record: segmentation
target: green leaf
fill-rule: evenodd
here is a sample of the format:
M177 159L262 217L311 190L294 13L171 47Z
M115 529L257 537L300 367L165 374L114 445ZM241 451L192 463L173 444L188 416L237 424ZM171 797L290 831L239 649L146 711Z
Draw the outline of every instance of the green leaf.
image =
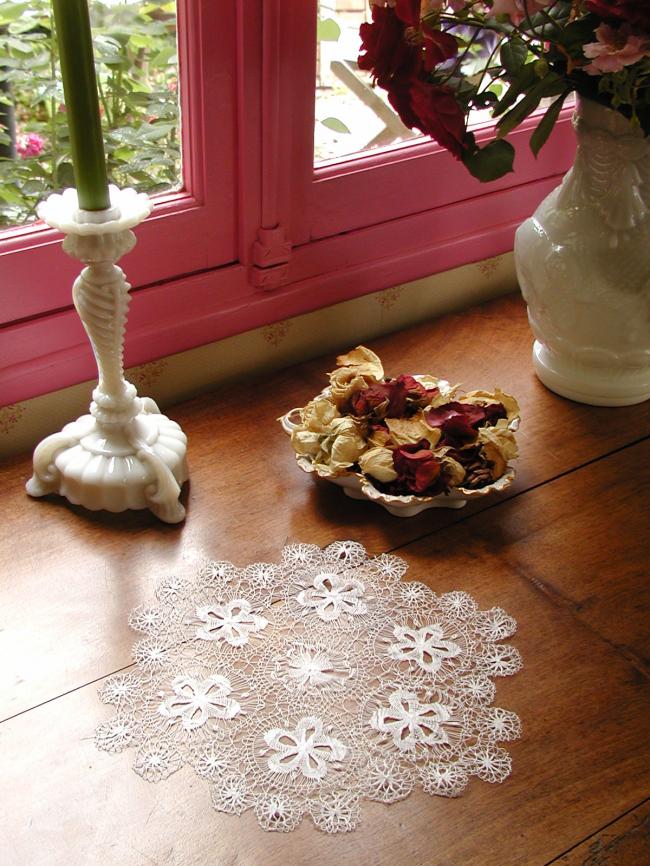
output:
M155 47L156 41L154 37L136 33L131 35L129 41L132 48L136 49L149 49Z
M595 25L599 22L591 16L587 16L576 19L562 28L557 35L556 39L570 54L572 50L581 49L582 45L591 41L595 41L594 33Z
M528 50L526 44L520 39L513 37L514 38L502 42L500 49L500 61L508 74L515 76L524 65L528 54Z
M175 45L171 45L162 49L155 57L150 60L150 65L153 67L160 67L172 64L177 63L176 53L176 49Z
M336 132L346 134L350 134L350 129L340 120L334 117L328 117L321 121L322 125Z
M496 139L474 153L464 153L462 159L464 164L473 176L482 182L489 182L497 179L512 171L515 152L511 144L503 139Z
M0 188L0 199L10 204L20 205L24 205L24 200L23 198L16 189L9 185L2 185Z
M317 26L317 41L326 41L337 42L341 34L341 29L335 20L331 18L324 19L319 19Z
M3 3L0 12L0 26L6 24L19 18L27 11L30 4L28 3L19 3L15 4L7 3Z
M551 71L546 77L540 80L532 88L510 111L501 118L497 125L497 133L498 137L504 137L524 120L530 114L535 110L543 97L556 95L566 87L562 77Z
M532 86L537 79L534 61L522 67L519 72L510 85L508 89L495 108L493 112L493 117L498 117L514 105L519 96Z
M539 151L548 138L552 130L562 108L564 102L567 96L570 91L567 90L560 95L548 108L532 135L530 141L530 149L537 158Z

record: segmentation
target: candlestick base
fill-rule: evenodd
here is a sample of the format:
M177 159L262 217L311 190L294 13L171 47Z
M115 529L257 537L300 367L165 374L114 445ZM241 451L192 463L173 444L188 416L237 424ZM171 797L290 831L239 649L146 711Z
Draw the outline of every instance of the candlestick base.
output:
M41 442L34 452L34 474L25 487L29 495L36 498L55 492L71 502L93 511L102 510L117 512L128 510L149 509L165 523L178 523L184 519L185 510L178 500L181 486L188 478L186 458L186 438L179 425L162 414L152 399L137 400L142 406L141 410L128 424L104 424L91 414L83 416Z
M111 208L90 213L79 210L75 189L51 197L39 207L39 214L49 225L66 233L63 250L86 264L73 286L73 300L90 340L98 367L99 379L88 414L81 417L41 442L34 451L34 473L26 486L27 493L35 498L54 493L90 510L122 511L148 509L164 522L177 523L183 520L186 511L178 500L181 486L187 479L186 438L179 425L162 414L153 400L138 397L135 387L123 378L123 348L130 287L116 261L134 246L135 238L130 229L149 214L152 206L145 195L110 187Z

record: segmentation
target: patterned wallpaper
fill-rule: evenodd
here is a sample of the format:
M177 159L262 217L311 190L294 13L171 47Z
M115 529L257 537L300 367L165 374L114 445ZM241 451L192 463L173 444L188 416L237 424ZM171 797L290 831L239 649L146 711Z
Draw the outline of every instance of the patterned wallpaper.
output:
M152 396L162 408L236 378L249 375L262 368L267 372L358 343L515 290L517 286L512 252L503 255L344 302L148 363L127 370L127 379L135 384L141 396ZM94 382L87 382L0 409L0 457L32 449L41 439L87 411Z

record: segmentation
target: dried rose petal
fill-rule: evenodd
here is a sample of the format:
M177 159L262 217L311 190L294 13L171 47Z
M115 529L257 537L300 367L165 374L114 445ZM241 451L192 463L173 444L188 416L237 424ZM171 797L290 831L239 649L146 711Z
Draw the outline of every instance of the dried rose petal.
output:
M382 418L386 416L389 405L390 395L388 390L388 386L384 383L376 383L350 396L349 407L351 414L360 417L374 413L379 414Z
M424 439L417 443L403 446L393 451L393 463L398 476L397 482L403 484L411 493L423 493L435 483L441 473L441 463L430 450L428 441Z
M483 407L485 412L485 423L489 425L494 425L500 418L507 418L507 412L505 406L499 402L494 402Z
M469 404L463 404L453 401L452 402L428 409L425 413L425 419L427 424L434 429L441 429L442 437L439 442L440 446L447 445L457 448L475 441L477 437L477 433L473 425L477 425L486 417L482 407Z

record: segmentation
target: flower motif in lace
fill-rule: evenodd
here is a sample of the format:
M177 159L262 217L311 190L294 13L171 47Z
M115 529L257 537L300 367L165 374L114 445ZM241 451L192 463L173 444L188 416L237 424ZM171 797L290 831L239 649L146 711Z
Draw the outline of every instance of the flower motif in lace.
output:
M329 797L316 801L310 812L316 826L321 830L328 833L348 832L354 829L358 821L360 811L358 794L351 792L340 792Z
M391 657L396 660L414 661L419 667L428 673L437 673L445 659L452 659L460 655L462 649L457 643L443 638L443 630L440 625L432 624L418 629L398 626L394 628L394 635L397 641L388 647L388 652Z
M226 584L233 580L236 571L233 565L226 561L207 561L203 566L201 570L201 575L207 584Z
M453 717L449 708L441 703L421 703L415 693L400 689L391 694L388 701L389 706L380 708L375 711L370 721L371 726L378 731L389 734L392 738L394 745L401 751L412 752L420 743L429 746L449 743L449 736L442 725Z
M135 644L133 653L135 660L143 671L153 671L162 669L166 664L168 657L168 648L166 643L163 639L149 638Z
M134 609L129 618L129 624L132 629L153 635L160 631L164 624L165 620L164 612L160 608L150 607L142 607Z
M461 795L469 781L468 773L462 765L441 762L427 764L420 772L420 779L424 790L429 794L450 797L457 797Z
M251 635L266 628L268 621L262 616L253 612L252 605L245 599L235 599L224 604L198 607L196 611L196 618L202 624L196 628L196 636L201 639L208 640L223 641L235 647L240 647L248 643Z
M353 617L367 612L367 606L363 598L366 586L359 580L334 573L320 572L314 577L312 586L299 592L296 598L298 604L305 609L305 613L314 612L322 621L329 622L337 620L343 613Z
M264 740L269 748L268 767L272 772L282 774L295 774L299 772L308 779L322 779L331 767L335 766L345 758L348 749L342 742L326 732L323 721L315 716L302 717L294 729L271 729L264 734Z
M200 777L214 781L222 777L228 767L228 761L227 757L221 749L214 743L210 743L194 750L190 758L190 761L196 772Z
M183 761L180 753L175 743L169 740L162 739L144 743L137 752L134 763L134 771L150 782L157 782L164 779L181 768Z
M104 703L114 704L118 706L125 704L131 705L137 700L142 684L141 678L133 674L125 673L127 674L115 674L107 678L104 683L99 692L100 698Z
M106 722L102 723L97 729L95 733L95 742L97 747L105 751L114 752L119 752L133 744L136 740L136 727L131 719L118 716Z
M292 568L301 568L316 564L322 559L322 552L316 545L304 544L294 544L286 547L283 552L282 557L282 562L285 567Z
M245 778L238 773L231 771L219 775L217 783L212 789L212 804L217 811L238 815L252 806L252 799Z
M241 713L241 705L230 696L232 689L230 682L225 676L214 675L202 681L188 676L176 677L170 684L175 695L166 698L160 706L160 714L172 721L180 719L182 726L188 731L203 726L210 718L231 719Z
M364 774L365 781L364 792L371 799L386 803L391 803L405 798L412 792L414 781L409 772L404 769L396 758L391 755L383 755L371 759Z
M302 819L305 810L297 798L283 794L272 793L271 795L264 795L256 798L254 807L256 816L261 827L266 831L288 832L296 828Z

